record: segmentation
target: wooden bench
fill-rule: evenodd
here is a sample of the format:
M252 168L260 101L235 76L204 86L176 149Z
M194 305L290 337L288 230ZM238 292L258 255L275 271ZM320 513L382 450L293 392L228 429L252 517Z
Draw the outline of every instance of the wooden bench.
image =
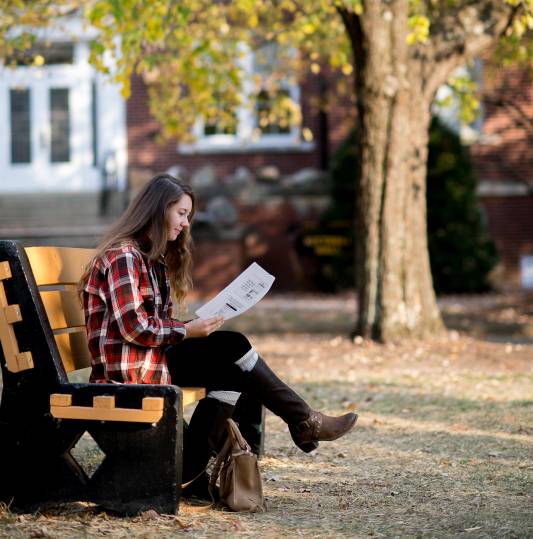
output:
M0 335L2 350L0 355L3 384L2 400L0 406L0 499L14 508L31 509L50 503L73 501L89 501L123 514L136 514L149 508L172 514L177 512L181 488L183 431L183 407L205 397L204 388L179 388L173 385L99 384L70 381L74 376L91 365L87 346L83 312L77 295L76 284L95 251L88 249L49 247L23 247L14 241L0 241ZM90 478L70 452L87 431L106 455Z

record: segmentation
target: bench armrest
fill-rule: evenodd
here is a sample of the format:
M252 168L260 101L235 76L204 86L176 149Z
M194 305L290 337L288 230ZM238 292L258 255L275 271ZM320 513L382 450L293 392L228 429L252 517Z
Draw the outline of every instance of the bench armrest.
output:
M179 413L182 407L182 392L180 388L170 385L112 384L62 384L50 397L50 407L51 415L58 419L67 419L145 423L158 423L167 409L175 409Z

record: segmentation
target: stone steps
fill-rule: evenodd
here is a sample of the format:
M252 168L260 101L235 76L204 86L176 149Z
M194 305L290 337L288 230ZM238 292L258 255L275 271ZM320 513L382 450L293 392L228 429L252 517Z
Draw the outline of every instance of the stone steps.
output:
M61 245L92 246L96 244L103 233L121 212L124 206L124 194L113 194L109 201L109 209L105 216L100 215L100 199L98 193L33 193L29 194L0 194L0 239L15 239L20 241L25 245L44 245L48 244Z

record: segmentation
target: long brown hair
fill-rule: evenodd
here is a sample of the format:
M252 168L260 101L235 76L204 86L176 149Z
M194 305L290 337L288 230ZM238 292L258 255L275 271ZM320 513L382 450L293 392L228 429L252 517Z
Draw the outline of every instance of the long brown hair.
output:
M164 255L172 288L180 308L184 307L185 297L192 286L191 269L192 264L191 249L191 238L189 228L185 226L175 241L168 242L167 223L167 215L170 207L180 199L185 194L192 198L192 210L188 221L192 221L195 209L195 197L192 188L180 180L168 174L158 174L148 182L131 202L123 214L107 233L97 248L97 254L84 273L79 283L80 296L88 280L93 262L107 250L116 246L125 241L133 241L144 255L153 261Z

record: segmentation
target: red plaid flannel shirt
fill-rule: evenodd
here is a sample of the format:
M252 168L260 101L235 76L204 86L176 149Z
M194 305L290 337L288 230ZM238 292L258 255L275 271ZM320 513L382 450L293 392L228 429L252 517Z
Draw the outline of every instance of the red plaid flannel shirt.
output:
M171 382L163 346L180 342L186 335L184 324L172 318L172 302L165 260L151 261L144 257L133 242L127 242L109 250L94 261L83 295L88 342L93 364L91 381L154 384L166 384Z

